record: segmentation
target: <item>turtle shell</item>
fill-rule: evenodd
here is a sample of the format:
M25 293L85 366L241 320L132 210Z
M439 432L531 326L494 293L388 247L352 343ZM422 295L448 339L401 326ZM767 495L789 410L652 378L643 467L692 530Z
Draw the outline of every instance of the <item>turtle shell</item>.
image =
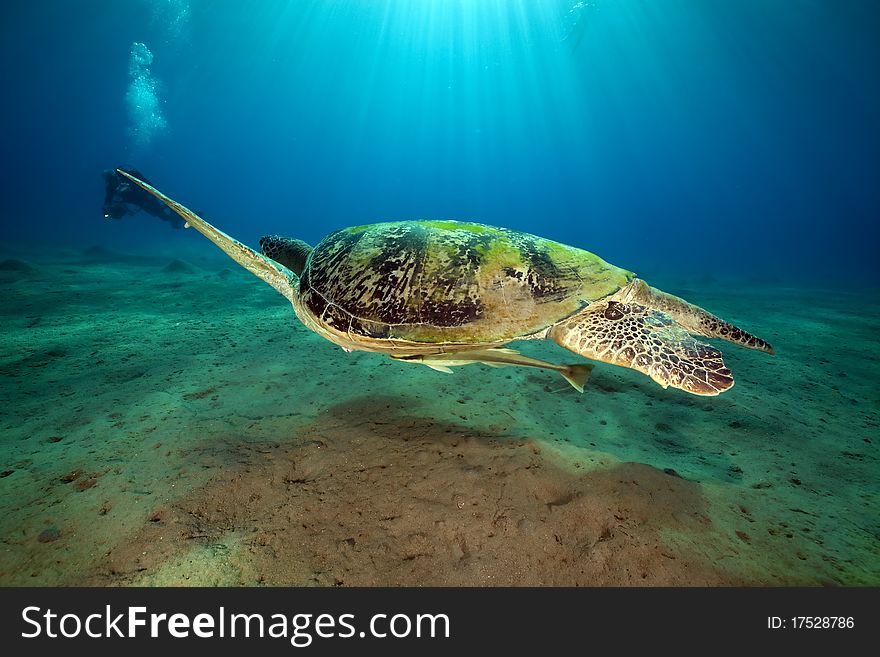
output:
M492 343L533 334L572 314L589 302L615 292L635 277L632 273L610 265L592 253L532 235L479 224L451 221L411 221L374 224L343 229L326 236L311 252L301 275L299 289L303 304L319 323L346 334L354 340L396 339L430 343Z

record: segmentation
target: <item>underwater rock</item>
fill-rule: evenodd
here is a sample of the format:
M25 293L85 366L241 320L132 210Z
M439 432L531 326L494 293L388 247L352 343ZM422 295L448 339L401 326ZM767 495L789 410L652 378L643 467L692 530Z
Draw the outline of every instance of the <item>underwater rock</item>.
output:
M168 514L168 510L164 507L160 507L148 516L149 522L164 522L167 518Z
M181 259L174 259L162 268L162 273L185 274L191 274L196 273L200 270L191 264Z
M92 476L87 479L82 479L77 482L75 486L77 490L81 492L93 487L97 485L97 477Z
M69 483L74 481L82 474L82 470L76 469L64 475L60 478L63 483Z
M17 259L6 259L0 263L0 271L17 273L22 274L35 274L39 273L38 268L25 261Z
M42 531L37 537L37 541L41 543L47 543L52 542L60 538L61 532L57 527L52 526Z

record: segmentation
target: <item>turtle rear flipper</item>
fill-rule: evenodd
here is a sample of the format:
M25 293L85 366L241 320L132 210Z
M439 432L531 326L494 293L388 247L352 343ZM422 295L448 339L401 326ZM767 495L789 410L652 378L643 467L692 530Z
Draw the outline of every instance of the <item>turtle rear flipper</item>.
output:
M716 395L732 387L734 381L730 371L724 364L721 352L709 344L699 342L666 313L639 305L606 300L591 305L583 311L551 328L548 336L562 347L588 358L634 369L647 375L664 388L671 386L699 395Z
M157 198L183 218L186 227L192 227L204 235L240 265L269 284L292 302L297 298L299 278L285 266L257 252L216 228L184 206L171 199L147 183L120 169L116 171Z

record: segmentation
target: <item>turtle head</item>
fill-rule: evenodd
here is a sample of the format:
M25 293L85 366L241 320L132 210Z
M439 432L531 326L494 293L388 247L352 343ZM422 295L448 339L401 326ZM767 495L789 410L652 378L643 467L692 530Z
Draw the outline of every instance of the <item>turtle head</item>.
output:
M307 257L312 250L311 246L301 240L274 235L268 235L260 238L260 246L261 254L283 265L299 276L304 269Z

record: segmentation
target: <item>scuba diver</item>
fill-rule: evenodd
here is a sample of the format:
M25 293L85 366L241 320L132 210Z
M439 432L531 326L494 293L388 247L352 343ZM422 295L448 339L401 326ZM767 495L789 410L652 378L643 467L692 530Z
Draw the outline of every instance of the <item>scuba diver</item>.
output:
M183 228L183 221L178 215L147 192L131 183L114 170L104 170L103 175L105 183L105 195L103 207L103 215L105 219L120 219L125 216L135 214L140 210L163 220L171 223L173 228ZM125 169L133 175L144 181L149 182L143 174L134 169Z

